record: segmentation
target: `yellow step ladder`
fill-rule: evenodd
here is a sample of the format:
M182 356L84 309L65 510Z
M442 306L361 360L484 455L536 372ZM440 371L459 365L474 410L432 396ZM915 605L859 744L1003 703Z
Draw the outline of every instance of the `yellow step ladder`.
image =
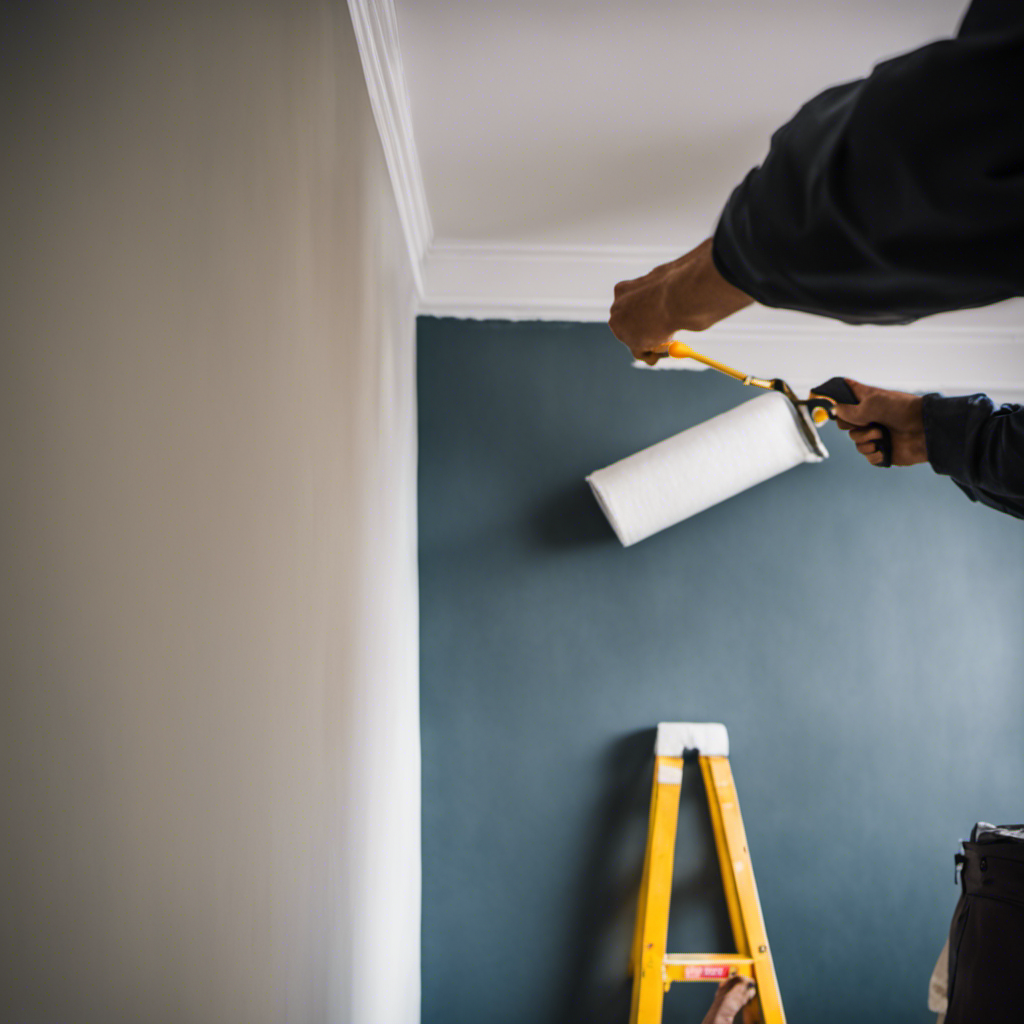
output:
M664 997L673 982L720 981L738 973L754 979L758 995L743 1011L744 1024L786 1024L728 756L728 733L720 723L660 723L657 730L654 775L647 845L630 964L633 982L630 1024L661 1024ZM675 843L684 752L696 749L704 780L736 953L666 953Z

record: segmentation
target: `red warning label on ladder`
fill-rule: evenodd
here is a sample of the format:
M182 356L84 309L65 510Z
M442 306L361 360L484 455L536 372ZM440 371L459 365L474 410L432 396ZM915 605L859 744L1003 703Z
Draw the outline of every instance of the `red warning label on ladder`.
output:
M700 980L711 980L726 979L729 975L730 971L728 965L717 965L708 964L704 965L687 965L685 968L685 979L697 981Z

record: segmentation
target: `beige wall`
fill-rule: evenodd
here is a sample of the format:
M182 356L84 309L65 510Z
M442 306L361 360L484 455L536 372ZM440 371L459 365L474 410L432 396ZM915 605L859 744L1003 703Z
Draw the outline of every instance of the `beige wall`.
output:
M282 1L262 4L46 4L48 14L8 32L15 119L4 131L13 182L4 191L5 418L13 442L2 510L12 597L4 613L5 760L12 771L3 881L11 890L0 916L5 943L0 1020L101 1023L412 1022L418 1016L418 780L412 284L345 4Z

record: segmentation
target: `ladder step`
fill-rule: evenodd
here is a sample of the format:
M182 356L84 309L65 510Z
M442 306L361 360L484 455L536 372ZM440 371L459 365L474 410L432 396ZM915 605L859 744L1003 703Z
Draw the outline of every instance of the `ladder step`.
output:
M668 982L691 981L716 981L725 979L736 973L750 976L754 962L752 958L736 954L691 953L689 954L666 954L663 961L665 977Z

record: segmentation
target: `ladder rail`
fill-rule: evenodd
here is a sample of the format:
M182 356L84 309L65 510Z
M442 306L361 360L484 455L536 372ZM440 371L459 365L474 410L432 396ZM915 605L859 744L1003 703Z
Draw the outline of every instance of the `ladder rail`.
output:
M683 764L682 758L657 756L655 760L651 813L644 871L645 887L644 898L638 909L634 950L635 956L630 1024L660 1021L665 990L665 961L674 858L674 852Z
M645 852L649 849L654 835L656 802L657 772L655 772L652 784L652 792L649 811L647 836L642 874L635 919L634 932L629 965L630 976L635 978L639 963L645 910L648 897L648 883L650 868L650 859Z
M722 805L719 799L716 784L711 772L710 759L701 756L698 760L704 782L722 881L734 942L739 953L749 957L751 952L747 940L734 873L726 869L732 862L727 845L722 814Z
M722 756L700 757L702 769L706 766L705 781L712 783L708 788L709 802L718 804L722 827L722 841L728 860L721 862L723 877L729 876L735 884L747 954L753 958L758 994L755 1002L760 1004L761 1019L785 1024L785 1018L750 855L729 759ZM759 1020L751 1003L749 1016L755 1021Z

